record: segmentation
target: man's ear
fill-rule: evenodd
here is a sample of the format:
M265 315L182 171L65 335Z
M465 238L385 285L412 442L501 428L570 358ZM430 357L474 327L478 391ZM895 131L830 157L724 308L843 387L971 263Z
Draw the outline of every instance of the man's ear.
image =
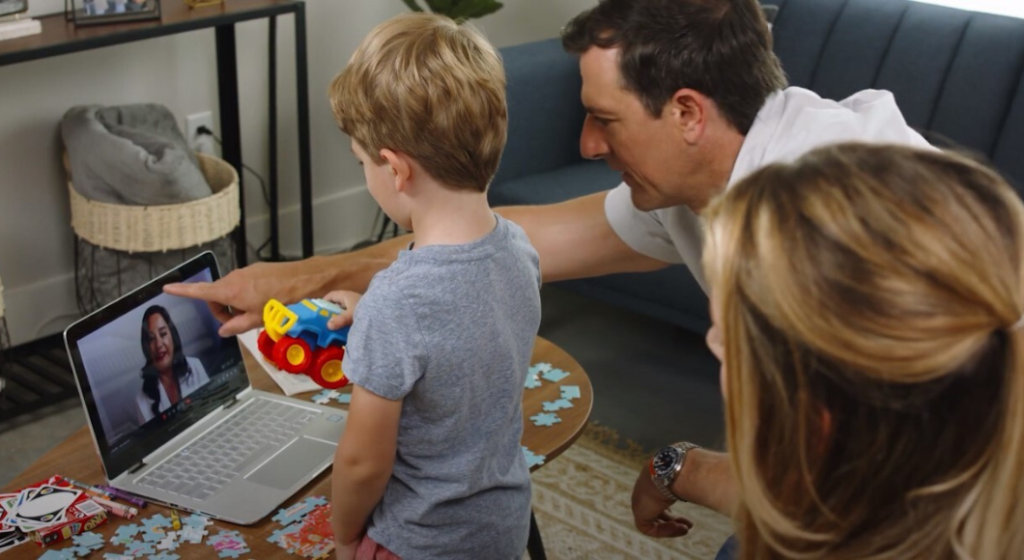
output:
M713 103L711 99L696 90L684 88L674 93L670 100L666 109L667 116L672 119L688 144L697 144L703 136L707 123L708 115Z
M393 182L396 191L401 192L405 191L409 186L411 182L413 173L413 168L410 161L406 155L385 148L380 150L380 157L384 159L390 169Z

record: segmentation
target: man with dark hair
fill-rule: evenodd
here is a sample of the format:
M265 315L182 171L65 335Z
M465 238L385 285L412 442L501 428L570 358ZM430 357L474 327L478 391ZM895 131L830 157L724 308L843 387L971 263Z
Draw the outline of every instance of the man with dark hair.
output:
M699 214L713 197L754 171L770 163L791 161L821 145L853 140L927 146L926 142L907 126L890 92L864 91L840 102L825 100L805 89L786 87L783 71L771 48L771 33L757 0L600 0L597 6L571 20L562 38L566 50L578 55L583 84L581 94L587 113L579 144L584 157L603 159L623 176L623 184L615 189L552 205L502 208L499 213L523 227L539 254L543 279L548 282L623 272L654 271L672 264L686 263L702 286L706 286L702 266L703 229ZM288 302L338 289L363 291L375 273L389 265L409 242L405 237L356 252L285 264L258 264L233 272L215 284L168 286L168 292L205 299L223 322L222 334L234 334L259 326L261 309L270 296ZM729 514L735 491L725 455L688 447L665 489L667 501L676 496ZM634 503L638 527L652 537L685 534L689 527L685 521Z

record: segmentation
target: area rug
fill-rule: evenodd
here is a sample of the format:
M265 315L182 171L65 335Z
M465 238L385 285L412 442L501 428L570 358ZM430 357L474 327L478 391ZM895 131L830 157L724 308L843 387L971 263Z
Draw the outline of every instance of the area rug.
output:
M622 442L612 429L591 424L576 443L567 451L533 473L533 506L548 558L552 560L655 559L713 559L724 541L732 532L731 520L705 508L683 503L673 506L673 511L692 520L695 524L689 535L675 539L656 539L644 536L635 529L630 504L632 488L647 453L634 444Z

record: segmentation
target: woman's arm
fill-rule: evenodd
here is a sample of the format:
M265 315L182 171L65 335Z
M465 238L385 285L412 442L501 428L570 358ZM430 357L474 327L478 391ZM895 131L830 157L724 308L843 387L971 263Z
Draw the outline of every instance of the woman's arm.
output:
M388 400L355 385L345 428L335 456L332 489L332 513L335 536L339 549L351 548L363 534L367 519L382 498L394 466L402 401Z
M672 485L671 492L684 500L709 508L727 516L731 516L737 504L737 489L727 454L697 448L689 451L682 469ZM656 537L678 537L687 534L693 523L684 518L671 515L667 510L676 502L660 494L651 478L649 467L645 465L638 476L632 495L632 507L637 528L646 535Z

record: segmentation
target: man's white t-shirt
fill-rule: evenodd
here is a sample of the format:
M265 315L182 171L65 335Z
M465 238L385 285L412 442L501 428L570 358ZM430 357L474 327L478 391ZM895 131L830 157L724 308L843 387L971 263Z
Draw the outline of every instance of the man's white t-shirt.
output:
M930 147L923 137L908 126L890 91L865 90L839 102L823 99L813 92L802 88L792 87L772 94L761 109L743 143L728 183L731 186L757 170L772 163L789 163L818 147L843 142L856 141ZM685 205L647 212L636 209L632 202L629 187L623 184L609 192L605 202L605 213L612 227L622 240L637 252L670 264L686 264L706 293L707 287L702 267L702 256L704 236L702 219Z

